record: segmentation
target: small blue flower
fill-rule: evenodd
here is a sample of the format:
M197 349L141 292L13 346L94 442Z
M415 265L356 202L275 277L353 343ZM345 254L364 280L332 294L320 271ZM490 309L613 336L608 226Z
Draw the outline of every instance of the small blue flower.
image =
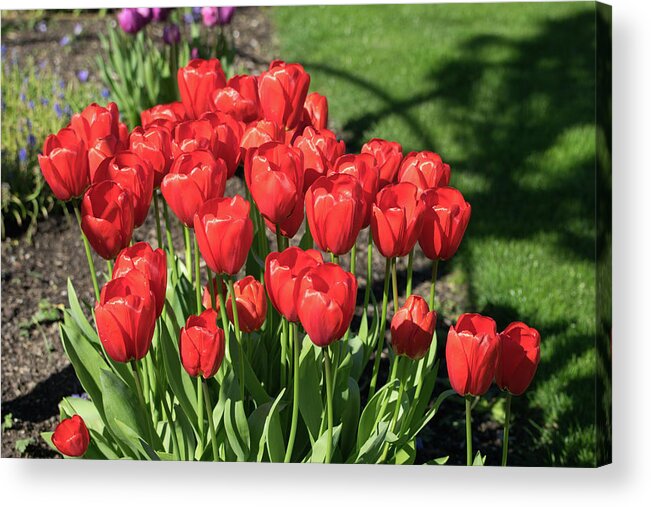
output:
M24 163L27 159L27 151L24 147L19 150L19 160Z
M89 71L84 69L81 69L83 70L78 71L77 76L80 82L85 83L88 79L89 75Z
M80 35L82 33L83 29L82 25L80 23L76 23L73 31L76 36Z
M32 131L32 123L30 118L26 118L26 123L27 127L30 132Z
M59 103L58 102L54 104L53 108L58 118L61 118L63 112Z
M49 103L49 99L48 99L44 97L41 98L41 103L43 106L47 106Z
M30 133L28 136L28 144L30 147L34 147L36 144L36 139L34 135Z
M187 24L192 24L194 21L192 14L185 14L184 17L184 22Z
M47 25L45 21L40 21L36 26L37 30L42 33L48 32L47 31Z
M34 109L34 101L32 100L31 99L28 103L29 110L30 109Z
M107 89L109 88L103 87L101 91L101 95L104 99L108 99L109 95L110 97L110 91Z
M193 7L192 10L192 15L194 19L194 21L198 21L202 19L202 7Z
M26 101L26 97L24 93L21 92L20 97L19 95L21 102L25 102Z
M45 59L42 60L38 63L40 69L43 70L47 67L48 63L49 62Z
M65 46L69 44L70 42L70 38L67 34L60 39L60 46Z
M62 89L64 89L66 84L64 80L62 78L59 82L59 87Z
M5 45L3 43L1 46L0 44L0 49L2 57L5 57L6 55L7 49Z
M66 104L64 108L64 113L69 116L72 114L72 109L70 105L68 104Z

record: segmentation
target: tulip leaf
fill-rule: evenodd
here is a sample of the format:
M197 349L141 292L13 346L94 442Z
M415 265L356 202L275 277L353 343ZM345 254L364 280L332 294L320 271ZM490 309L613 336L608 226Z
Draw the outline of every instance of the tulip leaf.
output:
M101 434L105 427L97 408L91 401L78 397L69 396L62 399L59 406L62 417L71 417L76 414L82 417L88 429L93 429Z
M304 341L299 361L299 379L300 383L299 398L299 411L308 431L310 439L312 443L318 439L320 427L322 422L323 406L321 389L320 385L321 381L321 369L316 362L316 350L309 339Z
M314 463L325 463L326 459L327 441L328 433L326 429L317 440L312 447L312 451L307 458L307 462ZM333 428L332 439L332 452L334 453L338 445L342 429L342 425L340 424Z
M119 419L115 419L115 424L119 430L125 437L130 446L135 449L146 458L153 461L160 461L160 459L156 452L142 437L127 424Z
M246 354L244 354L244 378L245 386L257 404L260 405L271 401L272 399L267 393L253 370ZM236 376L239 375L239 364L240 350L233 335L232 338L227 345L230 351L232 363ZM238 382L242 379L238 378Z
M389 420L383 420L378 424L377 428L361 446L354 462L360 464L368 464L375 463L379 460L382 449L387 437L390 424Z
M362 413L359 421L357 439L357 449L361 451L362 447L370 437L378 423L391 416L390 410L386 408L382 409L383 406L387 405L394 386L399 382L394 379L394 381L387 383L380 389L376 393L368 402Z
M438 360L431 369L425 371L422 382L422 387L420 393L419 398L413 401L413 406L411 414L411 421L420 421L422 416L425 412L430 401L434 387L436 383L440 362Z
M360 412L360 393L358 384L353 377L348 377L348 383L347 388L341 393L341 402L343 406L341 413L342 428L341 449L344 456L348 455L353 449L355 445L357 428Z
M279 405L282 399L286 389L284 387L275 400L265 421L263 434L266 441L266 447L270 461L278 463L283 462L285 454L285 446L280 419L280 410Z
M472 466L483 466L485 465L486 457L481 455L480 451L477 451L473 461Z
M67 289L70 308L69 307L70 314L77 325L81 333L87 338L99 347L100 343L97 333L89 323L81 308L75 289L70 278L67 279Z
M194 429L185 412L178 404L174 408L173 413L176 417L175 422L175 427L180 449L179 450L179 455L181 460L189 460L193 454L196 446L196 441L194 435Z
M410 440L397 451L395 457L395 464L408 464L410 465L414 463L416 456L416 449L415 440Z
M443 457L435 458L427 462L426 465L445 465L449 459L449 456L445 456Z
M455 394L455 391L451 389L445 391L439 395L430 409L418 426L416 430L410 430L408 433L410 438L415 438L420 432L429 422L434 416L437 412L440 406L444 400L451 396Z
M232 399L227 399L225 403L224 419L227 438L229 443L235 454L238 461L247 461L250 450L250 436L248 424L243 406L242 400L233 401Z
M256 461L261 461L264 455L265 443L265 438L264 429L266 420L274 402L269 402L257 407L249 417L248 422L251 438L251 457L256 455Z

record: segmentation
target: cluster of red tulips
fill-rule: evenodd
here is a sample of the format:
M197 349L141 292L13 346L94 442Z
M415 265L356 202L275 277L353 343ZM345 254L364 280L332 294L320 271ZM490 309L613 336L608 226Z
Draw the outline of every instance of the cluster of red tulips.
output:
M416 436L451 390L440 396L433 408L427 410L436 378L434 289L438 261L450 259L458 250L470 218L471 207L450 183L450 167L435 153L426 151L404 155L399 143L378 139L369 140L358 154L347 154L345 145L328 127L328 105L325 96L308 92L311 78L301 65L275 61L261 75L236 75L227 80L218 60L196 60L178 70L179 102L154 107L141 113L141 125L130 131L120 120L117 106L91 104L58 133L47 137L39 160L43 175L58 199L72 201L81 228L97 299L93 313L98 335L86 337L99 366L86 364L79 353L71 353L73 331L90 333L73 311L62 333L69 356L102 424L89 430L78 414L61 422L51 441L65 456L80 456L97 440L95 452L104 457L170 456L179 459L337 460L349 462L401 462L405 453L413 462ZM466 398L468 436L470 432L470 399L485 394L493 380L511 395L523 394L533 377L539 360L539 334L523 323L512 323L499 335L492 318L466 313L449 330L446 349L447 370L453 390ZM362 326L353 337L351 326L357 303L356 255L359 232L370 225ZM429 302L411 292L413 258L416 242L433 267ZM127 432L129 416L116 417L108 392L116 384L135 391L140 412ZM383 298L379 307L371 302L372 243L386 260ZM391 322L390 376L382 388L378 386L392 279L394 312ZM133 231L146 221L153 200L158 249L143 242L132 244ZM368 361L372 360L366 408L350 415L345 403L360 402L358 382ZM395 259L409 255L405 304L399 308ZM186 255L182 263L175 253L169 208L183 226ZM242 166L247 195L225 196L227 180L235 175ZM90 247L108 263L109 279L100 290ZM314 384L318 408L302 390ZM271 252L267 229L276 235L277 250ZM350 253L350 271L341 266L340 257ZM201 281L201 258L207 267L208 284ZM289 244L303 227L300 247ZM374 316L373 327L366 324L370 308ZM472 461L472 441L468 439L468 463ZM185 378L176 373L176 363L188 374ZM322 375L315 367L317 358L323 362ZM127 434L140 443L120 441ZM325 388L325 407L321 401L321 386ZM305 336L317 347L306 348ZM288 422L287 440L281 428Z

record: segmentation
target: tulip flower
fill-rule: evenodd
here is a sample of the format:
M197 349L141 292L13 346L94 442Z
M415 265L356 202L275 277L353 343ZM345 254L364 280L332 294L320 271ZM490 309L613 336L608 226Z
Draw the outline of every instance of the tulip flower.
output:
M118 24L125 33L134 34L138 32L147 24L148 20L144 18L137 8L123 8L117 15Z
M231 116L223 113L218 112L216 113L207 113L202 118L209 121L212 129L213 134L214 148L216 157L223 159L226 164L228 171L228 178L233 176L239 164L241 157L241 153L240 146L243 133L243 124Z
M218 89L214 92L212 98L215 110L230 115L236 119L247 123L257 120L259 115L259 103L257 77L250 75L237 75L229 79L226 87Z
M275 224L265 217L264 219L266 226L272 231L277 233L278 231L283 236L290 239L294 237L302 225L304 218L304 196L300 195L300 201L296 205L289 217L279 223Z
M209 119L201 118L202 119L184 121L177 124L172 131L171 140L171 148L173 159L184 153L189 153L200 150L209 151L217 157L217 138L212 124Z
M156 319L156 301L146 277L140 272L136 270L130 270L123 276L112 279L102 288L100 298L95 307L95 316L99 338L107 354L115 361L124 363L143 358L149 350L153 336Z
M364 218L364 199L361 185L357 179L347 174L333 174L329 176L321 177L308 189L305 199L306 213L309 226L315 242L322 250L330 252L335 255L341 255L348 252L353 246L362 227Z
M303 156L300 150L278 143L267 143L250 153L245 163L245 179L251 194L261 214L275 225L284 221L293 213L296 206L302 204L303 190Z
M398 182L398 171L403 159L402 147L399 143L384 140L375 137L362 146L361 153L371 154L375 159L379 174L379 190L388 185L393 184Z
M152 20L158 22L163 22L167 20L172 9L170 8L152 8L151 10L152 16Z
M125 275L130 271L135 270L143 274L148 281L156 302L156 315L160 316L164 306L167 283L167 268L165 251L160 248L154 250L147 242L139 242L121 251L116 259L113 269L113 278L118 278Z
M203 113L207 112L211 109L210 100L213 92L217 89L226 86L226 80L224 72L218 59L202 60L204 59L193 59L186 66L179 69L177 74L179 90L182 102L189 118L198 119Z
M201 7L201 15L203 20L203 24L207 27L212 27L218 25L222 26L230 23L236 9L235 7Z
M295 286L305 271L311 268L323 263L322 254L316 250L310 249L305 251L297 247L289 247L281 252L270 252L265 261L264 280L266 289L272 304L281 315L290 322L297 322L298 318L294 295Z
M154 188L159 188L163 178L169 170L172 163L171 142L169 131L165 128L160 126L153 126L144 130L142 127L137 127L131 132L129 140L129 150L134 153L150 164L154 172Z
M104 160L97 169L93 179L94 183L106 180L114 181L128 191L132 197L134 212L134 223L137 228L143 224L147 216L153 195L154 171L150 165L133 152L127 151L122 151L112 158Z
M530 384L535 374L540 358L540 335L538 331L521 322L513 322L503 331L499 334L499 352L497 359L495 373L495 381L500 388L514 395L520 395L524 393Z
M143 128L146 129L154 124L165 127L171 131L176 124L180 122L188 119L186 113L184 106L181 102L173 102L168 104L160 104L141 112L141 123Z
M243 332L250 333L260 329L266 318L267 304L265 289L261 283L252 276L249 275L234 283L235 300L240 328ZM231 295L225 303L227 313L230 321L234 323ZM216 304L220 304L217 300Z
M387 186L378 193L372 209L371 226L373 239L380 253L387 258L404 256L408 254L414 246L421 231L423 219L424 206L418 195L419 191L416 186L407 182Z
M258 81L260 102L264 118L275 122L291 130L297 126L302 119L305 101L310 83L310 76L300 64L283 62L275 59L269 64L269 69L261 74Z
M284 142L284 132L281 126L272 121L264 120L260 120L250 124L244 131L240 144L244 160L246 160L247 154L260 146L269 142L273 142L280 143Z
M208 284L203 288L202 299L202 304L204 308L209 309L211 308L218 312L220 311L220 306L218 298L218 294L221 294L224 298L227 292L227 288L223 281L213 277L212 284L212 294L210 285ZM215 304L213 307L212 301L214 295L215 300Z
M105 107L100 106L95 103L90 104L82 112L73 115L70 122L70 128L72 128L80 139L82 139L87 147L95 146L97 140L111 136L118 140L122 140L120 129L119 114L118 108L116 104L112 102Z
M499 351L499 342L496 330L496 325L493 319L477 314L464 314L459 317L456 326L451 326L448 334L446 348L446 359L449 379L453 389L461 396L471 395L480 396L487 391L494 378L496 361Z
M134 227L134 215L133 202L130 193L115 182L107 180L91 185L84 195L81 204L81 228L94 250L103 258L108 260L115 258L118 253L130 243Z
M435 311L430 311L427 302L421 296L411 295L407 299L404 305L395 313L391 323L391 334L393 351L398 355L403 355L415 360L420 359L426 355L433 338L437 315Z
M421 191L425 190L449 185L450 177L450 166L442 161L441 157L435 153L426 151L420 152L411 152L405 157L400 167L398 177L399 182L410 182L417 186Z
M181 34L180 29L178 25L174 23L165 26L163 32L163 40L166 45L175 45L179 43L181 38Z
M249 217L250 207L249 203L237 194L232 198L216 198L206 201L198 210L194 218L194 228L200 252L209 268L215 273L233 275L239 271L246 261L253 239L253 224Z
M451 187L441 187L425 191L421 196L425 207L422 230L419 237L419 243L423 252L430 260L448 260L455 254L465 233L471 214L471 206L464 199L459 191Z
M75 414L70 418L64 419L58 424L53 433L51 438L54 445L62 454L72 457L82 457L86 452L90 442L90 437L89 432L85 423L81 416Z
M318 131L327 129L328 117L328 102L326 97L316 92L314 92L307 95L304 104L304 116L311 126Z
M188 227L194 227L194 215L202 204L211 199L223 196L226 184L227 169L223 160L217 159L208 151L199 150L189 153L182 154L174 160L169 172L163 179L161 185L161 191L168 205L183 224Z
M125 148L119 138L110 135L106 137L97 139L94 145L88 147L88 158L89 172L91 181L94 181L95 175L99 167L105 160L113 157Z
M303 191L306 192L309 187L321 176L325 176L335 160L344 154L346 149L344 141L337 141L336 137L334 133L326 129L318 131L311 127L306 127L302 134L296 137L292 144L303 153L304 161L304 180Z
M364 218L362 228L366 227L370 224L370 220L373 204L377 195L379 180L379 174L375 163L375 159L369 154L350 154L341 156L337 159L327 174L349 174L357 179L361 185L364 204L364 208L363 212Z
M86 146L83 140L79 138L71 128L64 128L55 135L50 135L46 138L43 149L43 154L39 154L38 158L43 176L56 198L65 201L82 195L90 183Z
M294 301L298 318L309 337L316 346L325 347L343 337L351 322L355 308L357 289L357 282L355 276L334 263L323 263L307 269L295 284Z
M213 377L219 369L224 358L225 352L225 340L224 331L217 326L218 313L211 309L207 309L199 315L192 315L187 319L186 324L181 330L179 345L179 349L182 365L189 375L196 377L200 375L205 379Z

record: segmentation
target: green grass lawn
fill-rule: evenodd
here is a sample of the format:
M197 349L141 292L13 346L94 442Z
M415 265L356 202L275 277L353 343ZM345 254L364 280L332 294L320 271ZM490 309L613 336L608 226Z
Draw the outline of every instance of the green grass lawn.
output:
M518 4L347 6L274 8L273 17L284 60L301 62L312 75L312 89L328 95L332 125L343 134L352 151L375 135L401 142L405 151L429 149L440 153L452 166L452 185L460 189L474 209L464 243L449 269L460 272L469 285L469 309L493 315L501 329L512 320L522 320L539 329L542 336L542 361L531 389L513 405L522 465L595 465L595 215L595 110L594 3Z

